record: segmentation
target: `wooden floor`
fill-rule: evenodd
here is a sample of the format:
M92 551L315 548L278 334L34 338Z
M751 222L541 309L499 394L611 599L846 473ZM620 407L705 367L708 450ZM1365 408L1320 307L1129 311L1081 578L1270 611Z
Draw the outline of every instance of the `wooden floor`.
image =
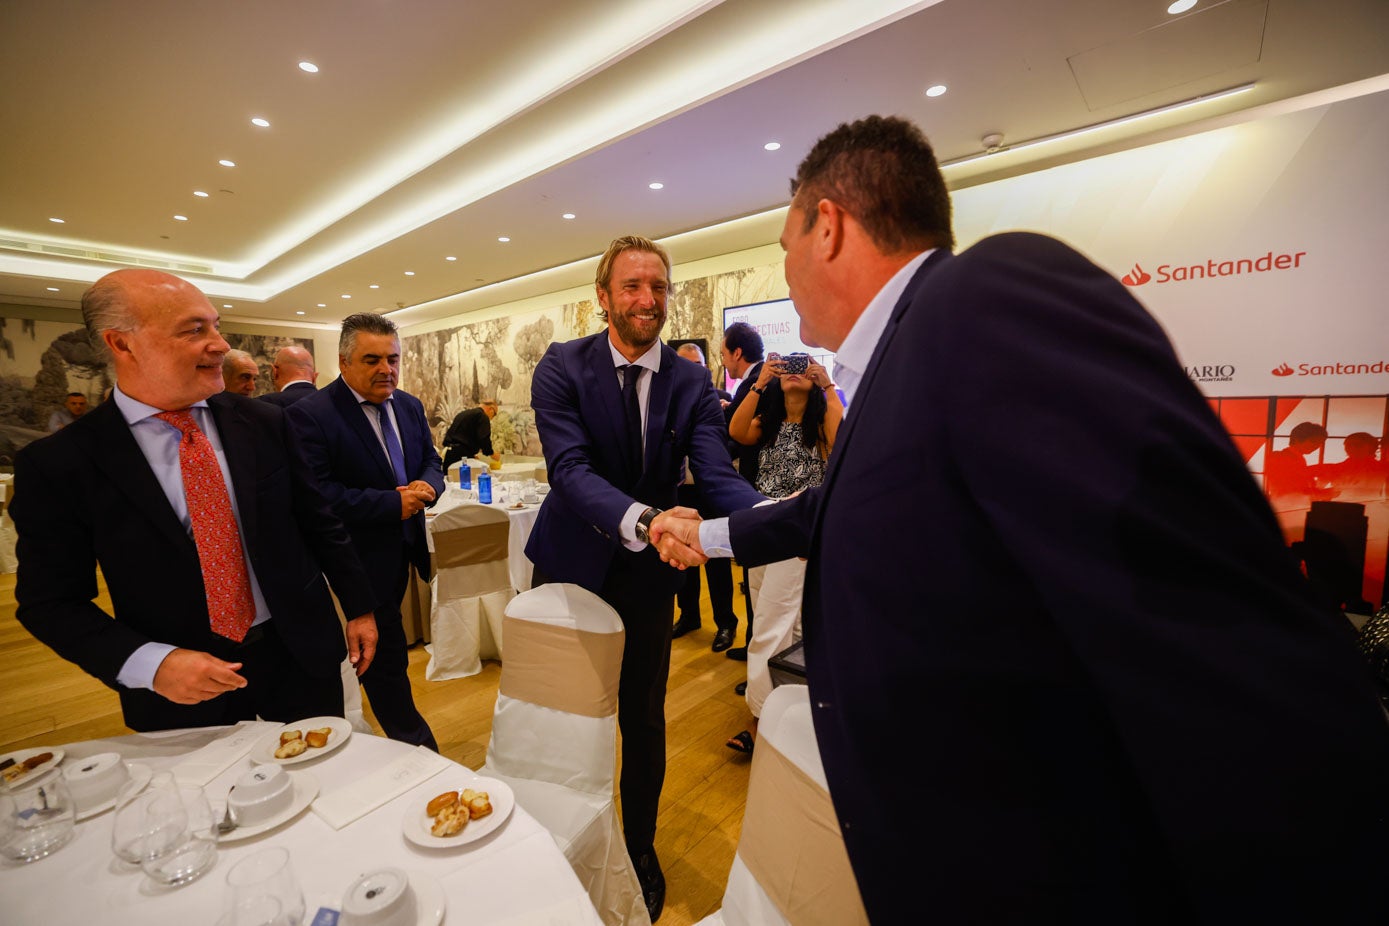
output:
M724 747L726 738L747 726L751 716L743 699L732 690L745 676L745 665L709 651L713 630L707 595L702 603L704 629L674 641L667 702L668 766L658 823L657 848L667 879L667 902L659 926L688 926L718 908L737 843L748 785L749 759ZM14 574L0 574L0 753L23 747L53 745L126 733L115 693L39 643L15 621ZM482 674L471 678L432 683L423 677L428 655L420 645L412 649L409 670L416 702L432 726L444 755L476 770L485 759L501 664L486 662ZM103 586L99 604L109 608Z

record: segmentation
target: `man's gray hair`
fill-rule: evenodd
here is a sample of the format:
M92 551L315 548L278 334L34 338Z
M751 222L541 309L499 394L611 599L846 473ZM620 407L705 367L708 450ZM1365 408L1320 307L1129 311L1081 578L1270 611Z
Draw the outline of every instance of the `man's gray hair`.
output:
M339 353L341 357L350 358L359 332L374 334L397 336L397 325L386 317L373 313L357 313L343 319L339 343Z
M235 364L243 360L248 360L255 364L254 357L246 351L238 349L230 349L224 354L222 367L224 374L234 368Z
M99 357L109 362L112 357L102 336L105 331L112 330L127 332L134 331L138 324L128 305L126 288L116 280L104 278L95 283L84 292L81 302L81 309L90 340Z

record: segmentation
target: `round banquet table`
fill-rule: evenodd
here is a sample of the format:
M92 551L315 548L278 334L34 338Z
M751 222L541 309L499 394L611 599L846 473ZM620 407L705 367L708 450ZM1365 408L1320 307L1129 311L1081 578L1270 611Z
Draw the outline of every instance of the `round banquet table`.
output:
M5 861L0 866L0 919L8 926L87 926L95 924L213 924L221 913L226 873L237 861L269 846L287 847L306 900L305 926L310 926L319 907L338 909L344 891L360 874L393 866L435 880L446 895L443 924L518 926L552 923L601 924L590 899L549 833L518 805L495 831L465 845L436 849L422 849L404 838L402 826L406 813L417 813L432 796L452 785L470 786L479 776L464 766L443 759L443 770L414 782L408 790L336 830L311 807L278 828L238 841L219 844L215 867L195 881L178 889L157 886L138 869L125 868L113 855L110 846L114 813L107 811L78 823L72 840L48 857L26 865ZM64 765L101 752L115 752L157 770L175 768L195 750L238 731L259 743L279 725L260 724L160 732L64 745ZM319 801L339 790L380 780L382 769L415 758L416 747L356 731L344 745L314 760L287 766L291 774L309 773L319 782ZM218 773L214 762L205 790L219 819L229 787L253 763L245 752Z

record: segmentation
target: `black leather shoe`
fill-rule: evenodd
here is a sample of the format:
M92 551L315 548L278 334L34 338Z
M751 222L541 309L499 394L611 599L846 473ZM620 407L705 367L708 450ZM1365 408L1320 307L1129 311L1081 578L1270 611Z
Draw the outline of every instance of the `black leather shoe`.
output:
M666 885L654 848L634 858L634 864L650 919L654 923L663 911Z
M672 634L672 639L677 639L693 631L699 630L702 624L697 620L691 621L681 618L674 626Z
M730 629L719 629L716 633L711 648L714 653L721 652L729 649L732 645L734 637L734 632Z
M725 657L739 661L747 662L747 646L730 648L725 651Z

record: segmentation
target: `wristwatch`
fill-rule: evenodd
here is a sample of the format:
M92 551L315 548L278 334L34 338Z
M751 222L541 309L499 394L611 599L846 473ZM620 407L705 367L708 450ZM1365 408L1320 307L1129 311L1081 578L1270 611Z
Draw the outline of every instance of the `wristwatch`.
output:
M649 533L651 525L657 516L661 514L663 510L652 507L648 507L642 513L637 520L635 527L635 534L638 541L649 544L651 542Z
M766 390L755 385L749 387L751 391L760 395L764 393Z

